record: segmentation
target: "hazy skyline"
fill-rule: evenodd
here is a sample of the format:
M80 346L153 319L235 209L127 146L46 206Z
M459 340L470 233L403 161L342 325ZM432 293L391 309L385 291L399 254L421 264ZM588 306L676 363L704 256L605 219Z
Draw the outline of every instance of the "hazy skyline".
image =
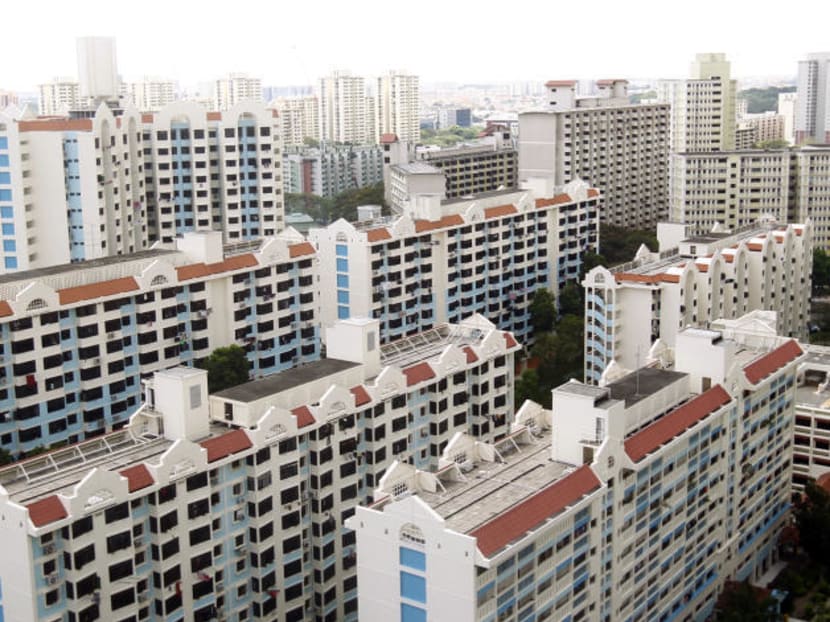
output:
M758 15L744 5L712 0L697 1L688 15L680 12L684 5L650 1L551 4L543 8L526 0L508 3L479 3L474 13L467 4L426 0L410 4L362 0L354 2L288 2L261 8L250 2L234 2L220 11L212 5L151 0L131 5L100 2L60 3L50 1L36 5L13 2L4 8L5 31L0 43L5 61L0 72L0 89L30 91L56 76L76 76L75 37L91 35L116 37L119 71L125 80L134 80L145 74L175 79L187 86L214 79L232 70L261 77L264 85L310 84L335 68L369 76L396 68L418 74L423 81L487 82L559 78L646 77L685 77L695 52L725 52L732 63L733 76L796 76L798 60L810 52L830 49L825 27L830 17L829 5L801 0L787 3L784 15L757 4Z

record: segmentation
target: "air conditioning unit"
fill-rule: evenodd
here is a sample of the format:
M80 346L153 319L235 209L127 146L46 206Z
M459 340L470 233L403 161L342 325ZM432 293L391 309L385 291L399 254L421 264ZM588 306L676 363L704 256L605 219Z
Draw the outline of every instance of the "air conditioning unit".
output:
M310 547L310 542L308 541L304 541L303 544L303 548L305 549L309 549Z
M134 538L134 546L138 547L143 545L143 538L142 536L138 536Z
M101 363L101 359L98 357L96 357L92 359L92 364L95 365L100 365Z
M243 545L244 546L240 546L235 549L237 555L242 555L246 554L247 550L247 547Z
M107 339L113 339L116 337L116 333L114 332L110 332L108 333L107 334Z
M138 594L138 602L142 603L147 602L149 597L147 592L142 592Z
M235 503L239 504L243 504L245 502L245 498L244 496L240 496L236 498Z
M55 545L53 544L48 544L43 547L43 550L44 554L53 554L55 551Z
M58 583L59 579L58 575L47 576L47 583L50 585L54 585Z

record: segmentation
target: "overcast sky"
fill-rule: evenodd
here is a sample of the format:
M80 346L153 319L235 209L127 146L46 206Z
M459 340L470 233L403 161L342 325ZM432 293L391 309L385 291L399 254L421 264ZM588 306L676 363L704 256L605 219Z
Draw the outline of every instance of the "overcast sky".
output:
M215 2L180 0L33 2L8 0L0 16L4 24L0 45L0 89L34 90L37 84L59 75L76 76L74 37L89 35L116 36L119 71L127 81L146 74L175 78L187 86L232 71L243 71L261 77L264 85L309 84L336 67L369 76L397 67L418 74L424 83L439 81L471 82L610 77L684 77L696 51L724 51L732 62L733 76L795 76L798 60L809 52L830 50L830 3L823 0L790 0L784 3L693 0L682 2L639 0L558 0L479 2L459 0L338 0L290 0Z

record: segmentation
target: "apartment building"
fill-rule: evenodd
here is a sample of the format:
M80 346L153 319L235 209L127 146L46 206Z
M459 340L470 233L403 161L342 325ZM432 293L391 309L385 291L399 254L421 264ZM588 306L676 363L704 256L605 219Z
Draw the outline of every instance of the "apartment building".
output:
M364 144L374 142L374 99L367 97L364 77L354 76L347 72L339 71L320 79L318 84L320 136L320 140L336 143Z
M793 92L787 92L778 94L777 110L778 114L784 118L784 139L791 144L795 144L795 120L797 100L797 93Z
M414 144L420 141L420 92L418 76L401 72L391 71L377 78L376 87L376 94L374 99L375 111L374 142L379 144L382 135L391 133L397 135L400 139Z
M128 98L141 112L153 112L158 111L176 101L178 88L175 81L157 77L144 76L140 81L122 83L122 96Z
M830 69L830 53L810 53L805 60L799 61L798 68L797 95L795 127L795 144L815 143L820 144L830 143L830 80L828 80L828 69Z
M744 123L739 122L735 130L735 150L746 150L754 148L756 146L758 133L758 128Z
M156 113L142 115L144 151L146 157L145 178L153 239L169 242L179 234L189 231L222 230L228 243L274 235L284 228L282 176L282 148L279 119L261 103L248 101L219 112L210 112L194 102L177 102Z
M287 372L208 396L204 371L179 368L158 372L146 386L146 402L121 430L0 470L2 513L19 519L1 525L10 553L0 565L5 619L48 621L69 616L79 620L97 619L214 620L357 620L354 534L343 525L359 503L371 502L373 488L394 461L410 462L419 469L437 464L440 453L458 430L490 442L503 435L512 416L513 357L520 347L515 339L477 316L456 325L443 325L418 337L379 347L377 321L347 321L334 328L328 338L329 358Z
M597 248L598 220L604 202L599 191L582 182L573 182L563 188L489 193L472 200L441 201L436 194L415 195L407 211L392 218L355 223L340 220L323 229L311 230L309 240L316 245L321 261L321 290L331 293L321 299L321 320L326 325L347 317L371 317L380 320L380 340L385 343L420 332L443 322L455 323L474 312L482 315L504 330L509 330L521 341L532 335L529 306L535 291L543 287L555 292L568 281L578 278L584 253Z
M813 237L817 248L830 249L830 148L806 146L799 149L783 150L756 150L713 153L693 153L673 154L671 158L671 219L688 223L694 233L706 233L718 222L728 229L741 227L756 221L760 217L770 216L781 222L804 222L809 218L813 223Z
M658 100L671 104L670 143L671 153L726 151L735 150L736 92L736 80L731 79L731 66L724 54L716 53L697 54L691 66L689 79L675 80L662 80L657 83Z
M745 126L751 128L755 131L756 142L764 142L785 140L785 116L772 112L765 113L744 115L739 122L739 126Z
M803 352L793 340L762 351L725 339L714 331L686 330L673 370L646 367L600 389L572 381L554 390L552 412L528 401L518 410L506 436L487 443L457 432L441 455L437 468L423 469L399 461L393 464L378 483L372 504L361 505L346 524L356 531L359 612L366 619L410 622L437 618L469 622L479 620L706 620L712 614L719 591L727 580L757 580L778 558L777 538L788 519L795 381Z
M446 107L438 109L437 120L437 128L442 129L446 129L454 126L465 127L470 127L472 123L472 110L469 108L463 108Z
M282 97L269 102L268 107L277 111L280 121L284 147L301 147L305 145L307 139L320 140L319 111L319 102L316 96L306 96L302 97Z
M57 115L65 115L71 110L79 108L81 103L80 86L77 80L67 77L56 77L50 82L38 85L38 107L40 115L48 116Z
M326 197L332 197L347 190L361 188L383 182L383 152L378 145L342 145L322 143L319 148L303 147L285 149L283 157L283 168L284 192L289 193L308 193Z
M605 197L605 208L601 214L602 222L632 228L652 228L668 214L669 104L630 104L627 95L627 80L601 80L597 82L598 96L577 98L576 81L560 80L546 83L549 110L519 113L519 184L528 179L538 177L551 177L556 186L580 178L601 189Z
M759 224L729 233L716 232L684 239L674 248L651 254L643 247L633 262L612 268L596 267L587 273L582 283L585 291L585 383L597 384L626 370L636 369L646 362L671 358L678 333L687 326L709 328L715 320L736 318L757 309L777 312L776 334L804 339L807 335L812 271L812 227L809 221L802 225Z
M160 369L192 364L219 347L237 343L247 351L252 377L258 377L320 358L317 307L317 266L314 250L298 233L289 231L277 238L266 238L254 244L223 247L220 232L185 234L173 248L156 247L139 253L0 276L0 447L16 455L59 443L79 441L122 426L140 404L140 378Z
M214 86L214 109L221 111L231 109L244 102L263 102L261 79L250 76L244 73L231 73L226 76L215 81Z

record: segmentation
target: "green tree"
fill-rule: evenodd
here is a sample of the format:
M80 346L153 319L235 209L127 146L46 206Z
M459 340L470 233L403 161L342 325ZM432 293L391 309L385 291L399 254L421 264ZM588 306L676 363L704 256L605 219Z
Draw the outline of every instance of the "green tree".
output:
M546 288L536 289L529 307L530 318L534 329L534 336L552 329L556 318L556 306L553 294Z
M752 88L740 91L738 94L738 99L745 99L747 102L747 113L760 113L770 111L777 111L779 93L792 92L796 91L796 87L780 87Z
M783 149L789 147L789 142L785 140L779 139L772 140L760 141L755 143L754 147L758 149Z
M799 531L799 543L813 562L820 566L827 568L830 563L830 494L826 491L813 480L809 480L806 485L804 493L796 504L795 511L796 524Z
M813 252L812 288L814 293L819 293L825 291L830 285L830 257L823 249L815 248Z
M773 622L779 618L774 613L775 602L772 598L765 596L764 592L758 591L746 581L740 583L734 582L727 585L718 602L715 619L719 622Z
M515 383L514 400L516 410L528 399L540 404L545 404L548 398L540 385L539 376L537 370L533 369L527 369L516 379Z
M217 348L206 358L202 360L198 366L208 371L208 391L212 393L241 384L249 380L249 371L250 365L244 349L234 344L226 347Z
M4 448L0 448L0 465L5 465L10 463L13 461L13 457L11 453Z
M574 281L569 281L561 290L559 296L559 315L564 316L569 315L580 316L584 314L584 309L583 290L581 286Z
M636 252L643 243L653 252L658 249L658 243L654 232L643 230L632 230L612 225L606 225L600 224L600 244L603 256L608 262L604 265L612 266L633 260Z

